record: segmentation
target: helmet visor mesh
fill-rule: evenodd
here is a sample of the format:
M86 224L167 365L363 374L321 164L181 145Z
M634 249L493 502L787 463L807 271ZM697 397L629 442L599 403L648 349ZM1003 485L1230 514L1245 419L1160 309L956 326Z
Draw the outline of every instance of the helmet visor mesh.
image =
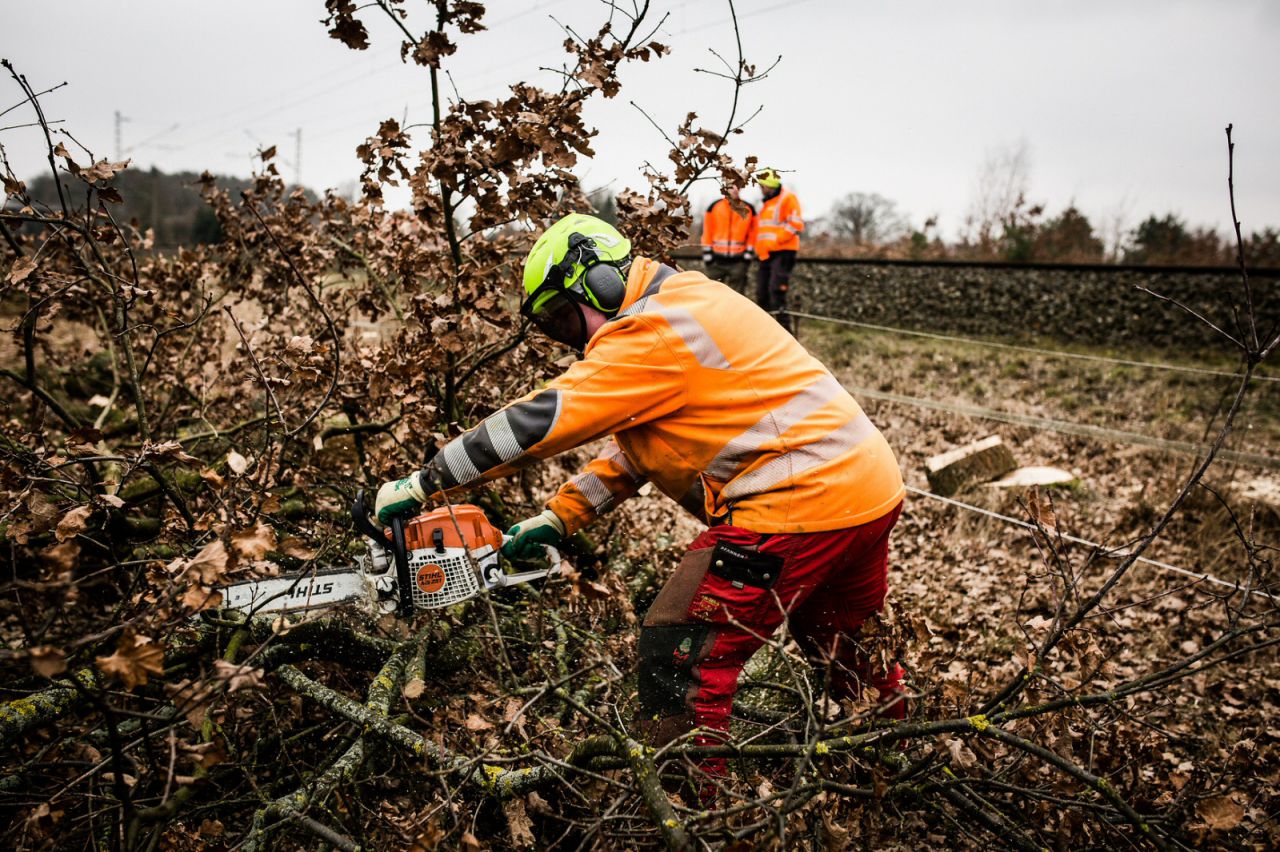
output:
M529 319L547 336L558 342L579 349L586 343L586 319L581 306L571 293L562 289L560 283L548 281L536 290L526 299L521 308L521 314Z

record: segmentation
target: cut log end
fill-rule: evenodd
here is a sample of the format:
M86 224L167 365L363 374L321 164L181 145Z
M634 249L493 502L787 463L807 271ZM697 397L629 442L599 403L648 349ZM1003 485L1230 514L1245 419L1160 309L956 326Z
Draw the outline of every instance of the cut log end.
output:
M998 480L987 483L987 487L994 488L1012 488L1038 486L1045 487L1070 487L1078 484L1080 480L1075 474L1059 468L1046 466L1031 466L1019 468Z

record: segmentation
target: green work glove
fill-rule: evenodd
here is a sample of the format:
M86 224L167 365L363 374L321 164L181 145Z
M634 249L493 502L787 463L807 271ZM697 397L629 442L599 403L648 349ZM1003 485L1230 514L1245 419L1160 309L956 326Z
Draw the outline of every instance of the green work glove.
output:
M421 484L421 478L419 472L403 479L386 482L379 489L376 496L375 513L379 522L385 525L389 523L392 517L414 513L426 502L427 496Z
M502 554L510 559L518 558L527 559L543 555L543 545L556 546L563 540L566 534L565 526L555 513L548 509L538 515L520 522L509 529L508 534L512 539L502 547Z

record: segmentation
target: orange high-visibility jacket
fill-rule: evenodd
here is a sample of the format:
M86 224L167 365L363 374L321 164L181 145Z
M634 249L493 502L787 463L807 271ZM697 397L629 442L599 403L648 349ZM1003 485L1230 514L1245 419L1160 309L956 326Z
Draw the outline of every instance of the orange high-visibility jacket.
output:
M874 521L892 510L905 495L898 463L886 440L832 374L770 316L748 299L699 272L680 272L647 259L635 258L629 271L624 308L589 340L583 358L544 387L505 407L444 447L423 472L429 493L433 486L450 490L505 475L523 466L611 434L607 449L560 489L547 504L573 533L635 493L647 480L708 523L728 522L759 532L795 533L840 529Z
M701 247L721 256L739 257L748 249L754 250L756 237L757 219L754 207L743 201L735 201L722 197L708 207L703 218Z
M764 202L760 210L756 241L756 253L761 260L767 259L772 252L786 250L799 250L799 234L804 228L800 204L796 195L784 187L778 194Z

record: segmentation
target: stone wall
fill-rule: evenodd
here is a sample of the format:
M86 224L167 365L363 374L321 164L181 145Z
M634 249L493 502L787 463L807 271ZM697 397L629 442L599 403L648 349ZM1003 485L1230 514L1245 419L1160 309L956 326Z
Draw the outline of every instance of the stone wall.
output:
M1209 270L1082 266L1031 266L890 262L843 262L804 261L803 256L792 277L791 304L795 310L915 330L1024 339L1048 338L1085 344L1182 350L1228 345L1219 335L1174 305L1139 289L1146 288L1189 306L1228 331L1237 328L1233 314L1245 303L1239 274L1226 270ZM1262 270L1251 275L1260 332L1280 326L1280 270Z

